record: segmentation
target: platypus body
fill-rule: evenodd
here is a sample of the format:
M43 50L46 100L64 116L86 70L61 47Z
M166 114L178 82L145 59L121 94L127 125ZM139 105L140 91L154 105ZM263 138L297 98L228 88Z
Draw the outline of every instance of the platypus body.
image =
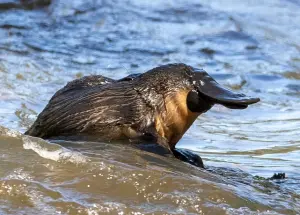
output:
M32 126L25 134L46 139L81 140L101 141L128 140L135 143L156 143L163 147L179 158L186 161L186 155L175 150L175 145L200 114L206 112L215 104L220 104L233 109L244 109L249 105L258 102L259 98L252 98L242 94L238 94L222 87L204 71L184 64L170 64L155 68L145 73L131 75L119 80L115 80L102 76L87 76L70 82L53 96L46 107L40 114Z

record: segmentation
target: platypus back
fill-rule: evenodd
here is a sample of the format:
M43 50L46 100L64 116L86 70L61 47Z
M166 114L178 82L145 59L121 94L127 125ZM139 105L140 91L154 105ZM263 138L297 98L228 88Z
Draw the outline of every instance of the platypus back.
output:
M222 104L230 108L238 108L242 109L260 99L250 98L242 94L237 94L223 88L202 70L198 70L184 64L170 64L155 68L143 74L130 76L119 80L115 80L100 76L88 76L71 82L53 96L46 107L39 115L36 121L25 134L47 139L104 140L108 141L126 139L150 139L167 148L172 150L185 132L200 114L207 111L216 103Z

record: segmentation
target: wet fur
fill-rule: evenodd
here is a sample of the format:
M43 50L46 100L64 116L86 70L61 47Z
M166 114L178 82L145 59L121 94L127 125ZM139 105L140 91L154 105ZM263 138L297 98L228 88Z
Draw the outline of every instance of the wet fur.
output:
M163 146L170 149L174 149L175 145L199 114L192 113L187 109L186 102L186 95L191 89L190 83L183 81L189 78L189 72L190 68L184 64L180 65L176 64L159 67L141 75L134 77L124 78L118 81L101 76L89 76L70 82L53 96L46 107L26 134L47 139L101 140L109 141L125 139L149 139L154 140Z
M207 111L216 103L222 104L227 107L241 109L259 101L259 99L248 97L243 94L237 94L221 87L217 82L204 71L193 68L184 64L170 64L155 68L143 74L133 74L119 80L115 80L102 76L88 76L72 81L54 95L31 127L25 134L46 139L101 141L111 141L128 140L134 143L156 143L179 159L197 166L204 167L200 157L186 150L175 149L175 145L200 114Z
M188 92L189 94L190 89L184 89L180 90L170 97L165 98L165 103L166 109L163 113L158 113L155 122L155 127L158 133L163 137L169 140L170 149L174 149L176 144L187 130L192 124L200 114L200 113L191 112L188 108L186 103Z

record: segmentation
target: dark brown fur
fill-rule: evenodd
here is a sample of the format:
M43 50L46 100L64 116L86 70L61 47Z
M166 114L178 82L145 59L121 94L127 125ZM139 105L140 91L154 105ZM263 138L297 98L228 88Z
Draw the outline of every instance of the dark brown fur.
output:
M71 139L104 140L135 139L151 135L156 138L172 138L172 148L174 148L176 143L180 138L189 126L185 126L185 128L180 130L175 139L174 135L162 135L162 130L157 131L158 122L157 118L162 118L165 129L171 126L177 127L173 124L176 117L176 108L169 105L175 105L178 99L180 90L184 95L193 88L189 82L189 67L183 64L179 65L177 64L156 68L132 80L126 80L117 81L100 76L95 76L85 77L71 82L53 96L46 107L26 134L47 139ZM184 98L180 98L181 102L180 107L183 105L181 109L187 112L186 102L183 103ZM182 118L177 124L189 119Z
M259 100L250 98L242 94L236 94L219 86L206 72L197 70L184 64L171 64L155 68L143 74L129 76L119 80L115 80L101 76L88 76L72 81L54 95L31 127L25 134L46 139L52 139L106 141L121 140L143 141L150 140L174 152L175 146L182 136L200 114L210 109L216 102L229 107L242 109ZM183 160L187 161L185 153L174 153Z

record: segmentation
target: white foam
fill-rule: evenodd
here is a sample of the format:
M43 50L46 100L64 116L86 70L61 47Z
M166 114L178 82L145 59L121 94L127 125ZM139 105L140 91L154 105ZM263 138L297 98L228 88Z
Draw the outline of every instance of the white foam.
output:
M0 126L0 136L10 137L14 137L17 138L21 137L22 134L20 132L13 130Z
M23 143L23 148L26 149L30 149L32 150L42 157L48 159L55 161L61 162L62 161L70 162L78 164L87 162L87 158L83 155L81 153L72 151L62 147L62 146L48 142L39 138L36 138L28 136L24 136L22 139Z

